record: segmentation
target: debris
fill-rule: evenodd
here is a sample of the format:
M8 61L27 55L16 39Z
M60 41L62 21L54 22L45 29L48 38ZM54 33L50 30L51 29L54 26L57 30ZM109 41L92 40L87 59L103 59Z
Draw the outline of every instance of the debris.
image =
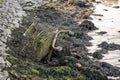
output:
M72 31L68 30L57 30L59 29L54 30L56 29L51 27L53 26L51 26L46 23L46 25L43 21L42 23L40 22L35 21L35 22L32 23L28 29L27 29L23 35L27 37L28 36L32 37L33 41L32 39L32 44L29 45L32 45L33 43L33 47L35 51L37 59L39 61L43 58L48 54L48 62L49 64L52 54L53 50L60 51L62 51L62 47L60 46L55 46L57 38L60 33L64 33L69 32L69 34L73 35L74 33ZM29 40L28 43L30 43ZM24 47L23 50L25 49ZM25 47L27 47L26 45Z

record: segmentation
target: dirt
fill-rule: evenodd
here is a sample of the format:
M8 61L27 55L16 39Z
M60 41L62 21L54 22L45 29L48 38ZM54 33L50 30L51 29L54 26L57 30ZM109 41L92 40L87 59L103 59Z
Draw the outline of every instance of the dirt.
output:
M88 7L80 7L76 5L72 6L66 5L66 2L61 2L61 4L57 2L58 3L50 3L40 7L31 11L27 11L25 12L29 15L25 17L24 16L21 26L18 28L16 28L12 31L11 38L8 38L7 45L9 48L7 59L11 62L12 66L10 68L6 68L6 69L9 73L12 80L39 80L108 80L107 76L119 76L120 71L118 67L115 67L107 63L98 62L91 59L88 55L89 55L88 50L86 46L91 46L90 40L92 40L92 39L87 33L98 29L96 27L93 23L94 22L89 21L89 16L92 12L92 10ZM24 51L21 51L24 46L28 43L29 38L24 36L23 35L26 30L30 24L34 21L35 21L35 17L39 18L41 21L54 27L55 28L64 29L68 29L74 32L74 35L70 35L66 34L64 35L60 35L57 42L57 45L62 45L64 49L63 51L59 52L54 52L51 59L52 65L47 64L47 55L43 60L39 61L35 61L35 53L32 46L27 47ZM80 22L81 24L77 23Z

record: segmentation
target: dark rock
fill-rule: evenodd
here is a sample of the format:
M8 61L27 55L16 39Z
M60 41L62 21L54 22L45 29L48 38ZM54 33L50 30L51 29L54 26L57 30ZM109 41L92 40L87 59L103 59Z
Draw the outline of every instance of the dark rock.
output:
M85 7L88 2L88 0L68 0L68 4L80 6L78 7Z
M120 58L118 61L120 62Z
M97 16L102 17L105 15L101 14L92 14L93 16Z
M108 44L107 42L102 42L102 43L98 45L100 47L107 50L119 50L120 49L120 45L112 43Z
M71 53L71 55L78 59L82 58L81 57L81 55L76 53Z
M86 20L82 22L79 26L82 32L83 31L87 31L96 30L97 29L93 23L93 22Z
M93 53L93 57L98 59L102 59L103 57L103 56L100 51L97 51Z
M104 11L108 11L108 9L103 9Z
M103 19L100 18L97 20L101 21Z
M86 68L86 70L84 70L85 75L90 78L88 79L91 80L108 80L107 76L106 76L102 73L100 71L89 69L91 68ZM92 75L91 76L91 74L92 74Z
M115 9L120 8L120 6L113 6L113 8L117 8Z
M53 66L59 66L60 65L60 61L58 59L54 58L53 57L50 65Z
M104 31L100 31L102 32L96 32L100 35L102 35L108 33Z
M108 51L104 49L100 50L98 50L93 53L95 53L106 54L108 53Z
M92 37L88 36L89 35L83 32L78 31L80 32L75 32L75 37L78 38L83 39L81 40L86 40L87 41L92 40Z
M100 46L98 47L105 48L105 50L108 46L108 43L107 42L103 42L97 46Z
M101 62L99 63L101 68L107 75L108 76L119 76L120 74L120 69L119 68L112 65L108 63L104 62Z

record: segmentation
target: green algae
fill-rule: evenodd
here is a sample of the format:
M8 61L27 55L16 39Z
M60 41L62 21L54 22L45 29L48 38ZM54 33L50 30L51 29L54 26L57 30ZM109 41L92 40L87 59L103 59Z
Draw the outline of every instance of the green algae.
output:
M7 26L6 29L12 30L16 29L12 26Z
M39 75L40 73L40 71L36 69L34 69L30 70L34 73Z
M5 0L0 0L0 4L1 3Z
M55 71L60 74L64 74L64 73L69 75L71 70L71 68L67 66L59 66L61 67L57 67L56 66Z
M79 72L76 78L82 80L88 80L85 75Z
M66 76L64 80L73 80L71 77L67 76Z
M24 74L20 76L24 77L23 78L27 79L28 77L28 75Z
M15 56L11 55L8 55L7 58L10 62L13 62L18 60Z
M21 59L19 63L17 63L14 61L15 60L17 59L12 56L14 58L8 58L11 59L15 59L11 61L13 62L11 63L15 65L11 66L11 67L8 72L13 75L15 75L10 77L12 77L17 76L14 78L12 78L16 80L19 79L23 79L21 80L25 79L38 80L42 79L43 80L88 80L84 74L82 73L80 72L82 71L75 70L72 68L68 66L70 65L66 66L55 66L51 67L44 64L41 65L35 62L28 59L27 58L24 62L24 59ZM72 57L70 58L69 56L70 59L75 59ZM85 69L87 68L85 67L84 67ZM72 65L74 65L73 63ZM20 63L22 64L19 64Z
M42 79L45 80L49 80L46 78Z

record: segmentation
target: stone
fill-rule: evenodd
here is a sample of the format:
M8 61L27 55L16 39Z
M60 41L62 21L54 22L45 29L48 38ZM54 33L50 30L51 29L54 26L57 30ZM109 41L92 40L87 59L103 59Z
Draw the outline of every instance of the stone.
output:
M84 20L84 22L83 20L79 26L82 32L83 31L87 31L96 30L97 29L95 25L94 26L93 22L86 20Z
M120 8L120 6L113 6L113 8L117 8L115 9Z
M104 31L100 31L102 32L96 32L100 35L102 35L108 33Z
M101 62L99 63L102 70L104 70L105 74L108 76L117 76L115 77L119 76L120 72L120 69L119 68L112 65L106 62Z
M89 0L68 0L68 4L75 5L77 5L81 7L86 5L88 1Z
M83 66L79 63L76 63L76 65L79 69L80 68Z
M103 57L102 53L99 51L97 51L93 53L93 57L97 59L102 59Z
M120 62L120 58L118 61Z
M119 50L120 49L120 45L118 44L111 43L109 44L106 42L102 42L102 43L98 45L100 47L104 49L112 51L113 50Z

